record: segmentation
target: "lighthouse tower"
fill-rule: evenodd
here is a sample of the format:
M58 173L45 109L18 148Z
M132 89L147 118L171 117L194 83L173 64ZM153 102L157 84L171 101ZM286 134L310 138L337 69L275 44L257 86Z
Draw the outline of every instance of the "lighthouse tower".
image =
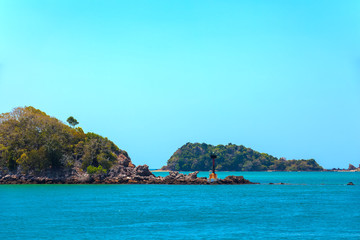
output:
M217 174L215 174L215 160L217 157L213 152L210 156L212 160L213 165L212 168L212 172L209 177L210 182L213 182L217 180Z

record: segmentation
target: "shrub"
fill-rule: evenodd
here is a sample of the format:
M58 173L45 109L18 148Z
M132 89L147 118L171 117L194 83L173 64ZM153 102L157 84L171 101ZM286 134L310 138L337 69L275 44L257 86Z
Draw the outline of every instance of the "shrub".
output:
M106 169L102 169L104 168L100 165L97 167L90 165L87 168L87 173L91 175L99 175L104 174L106 173Z

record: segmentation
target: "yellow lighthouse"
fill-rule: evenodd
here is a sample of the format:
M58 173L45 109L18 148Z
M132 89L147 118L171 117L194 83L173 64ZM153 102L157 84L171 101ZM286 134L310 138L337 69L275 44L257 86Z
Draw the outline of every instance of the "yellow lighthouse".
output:
M217 174L215 174L215 160L217 156L216 156L213 152L210 156L212 160L213 165L212 168L212 172L209 177L209 181L212 182L216 181L217 179Z

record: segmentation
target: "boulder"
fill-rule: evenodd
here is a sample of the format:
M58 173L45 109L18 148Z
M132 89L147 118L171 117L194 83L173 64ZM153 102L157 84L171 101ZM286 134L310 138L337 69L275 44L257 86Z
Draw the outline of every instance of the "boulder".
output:
M350 164L349 165L348 170L355 170L356 168L354 165Z
M227 176L226 178L222 180L224 182L222 183L231 184L240 184L251 183L249 182L251 181L245 180L243 176L234 176L230 175L232 176Z
M154 176L152 172L150 171L148 166L146 165L140 165L136 167L135 170L135 174L139 176Z
M198 171L194 171L196 172L189 173L189 174L185 176L185 180L192 180L197 179L197 174L200 172Z

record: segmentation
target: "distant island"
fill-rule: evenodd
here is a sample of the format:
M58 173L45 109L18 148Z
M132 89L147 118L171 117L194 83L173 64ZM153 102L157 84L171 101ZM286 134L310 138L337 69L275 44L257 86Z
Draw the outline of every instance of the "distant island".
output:
M67 120L69 126L57 119L48 115L40 110L30 106L15 108L12 112L0 114L0 184L62 184L66 183L73 184L85 183L132 184L253 184L240 176L229 176L214 183L209 183L205 177L197 177L198 171L187 175L172 171L167 177L156 177L149 169L147 165L135 166L126 151L122 150L110 140L92 132L85 133L81 127L75 127L80 123L71 115Z
M221 171L320 171L324 170L314 159L288 160L284 158L277 158L265 153L261 153L250 148L229 143L228 145L219 145L215 146L204 143L186 143L173 154L167 162L167 165L161 168L162 170L183 171L207 171L211 169L211 164L210 157L211 153L215 153L217 155L216 162L216 170Z

